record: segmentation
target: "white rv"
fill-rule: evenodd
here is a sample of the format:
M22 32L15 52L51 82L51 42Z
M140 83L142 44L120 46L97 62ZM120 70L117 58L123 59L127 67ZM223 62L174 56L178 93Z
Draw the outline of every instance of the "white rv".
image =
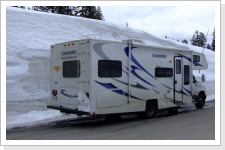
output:
M82 39L80 40L67 42L54 45L51 46L51 86L52 90L51 103L46 107L58 110L65 113L73 113L79 115L97 115L118 114L136 112L141 113L148 118L152 118L157 110L166 109L170 112L176 112L180 106L194 103L198 109L204 107L206 96L206 88L201 84L195 81L192 70L201 70L209 68L204 54L185 49L178 49L145 45L143 41L130 39L119 42L94 39Z

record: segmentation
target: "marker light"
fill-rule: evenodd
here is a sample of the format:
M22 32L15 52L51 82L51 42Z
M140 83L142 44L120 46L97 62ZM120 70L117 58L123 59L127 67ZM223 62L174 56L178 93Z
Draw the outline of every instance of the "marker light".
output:
M52 95L55 96L57 95L57 90L52 90Z

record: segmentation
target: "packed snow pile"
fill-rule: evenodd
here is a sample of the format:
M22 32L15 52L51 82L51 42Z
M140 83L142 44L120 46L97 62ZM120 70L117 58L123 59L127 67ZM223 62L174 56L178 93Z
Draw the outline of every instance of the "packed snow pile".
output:
M146 45L162 46L186 49L191 49L202 52L202 48L197 47L157 37L146 32L125 26L121 26L106 22L97 20L54 14L34 11L15 8L11 7L7 7L6 16L6 76L7 82L6 80L7 122L7 129L18 126L29 125L42 122L40 121L48 121L64 117L59 111L51 110L47 110L46 106L50 97L50 46L59 43L81 39L82 35L91 34L93 33L100 34L102 39L105 39L115 41L120 41L133 38L145 41ZM201 72L206 74L208 78L206 83L207 90L210 89L207 94L214 96L215 90L212 86L215 80L215 57L214 59L215 53L209 50L205 49L205 53L208 60L209 68L207 71ZM195 73L197 77L201 75L196 71ZM82 104L80 109L86 109Z
M78 109L79 111L90 112L90 99L88 98L84 92L80 91L78 93Z

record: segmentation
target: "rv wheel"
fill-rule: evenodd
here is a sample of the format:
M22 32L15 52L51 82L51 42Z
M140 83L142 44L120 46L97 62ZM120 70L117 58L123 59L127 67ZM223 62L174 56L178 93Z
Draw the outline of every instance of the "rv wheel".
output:
M155 115L156 110L155 103L152 101L150 101L146 103L145 114L145 118L150 119L154 117Z
M199 109L203 108L205 104L205 100L206 98L204 94L199 94L199 98L197 103L195 103L196 108Z

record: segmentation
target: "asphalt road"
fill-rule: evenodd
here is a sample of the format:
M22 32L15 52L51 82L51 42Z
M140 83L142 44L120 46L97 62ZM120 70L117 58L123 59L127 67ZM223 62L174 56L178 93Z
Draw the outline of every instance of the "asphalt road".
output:
M86 118L80 118L53 122L43 125L39 125L31 127L17 128L12 129L7 131L6 138L8 140L215 140L215 101L211 101L206 103L205 107L202 109L197 109L193 106L184 107L180 110L178 115L170 116L167 115L166 112L159 112L154 119L143 119L134 115L125 115L119 120L106 120L103 118L93 119L88 117Z

